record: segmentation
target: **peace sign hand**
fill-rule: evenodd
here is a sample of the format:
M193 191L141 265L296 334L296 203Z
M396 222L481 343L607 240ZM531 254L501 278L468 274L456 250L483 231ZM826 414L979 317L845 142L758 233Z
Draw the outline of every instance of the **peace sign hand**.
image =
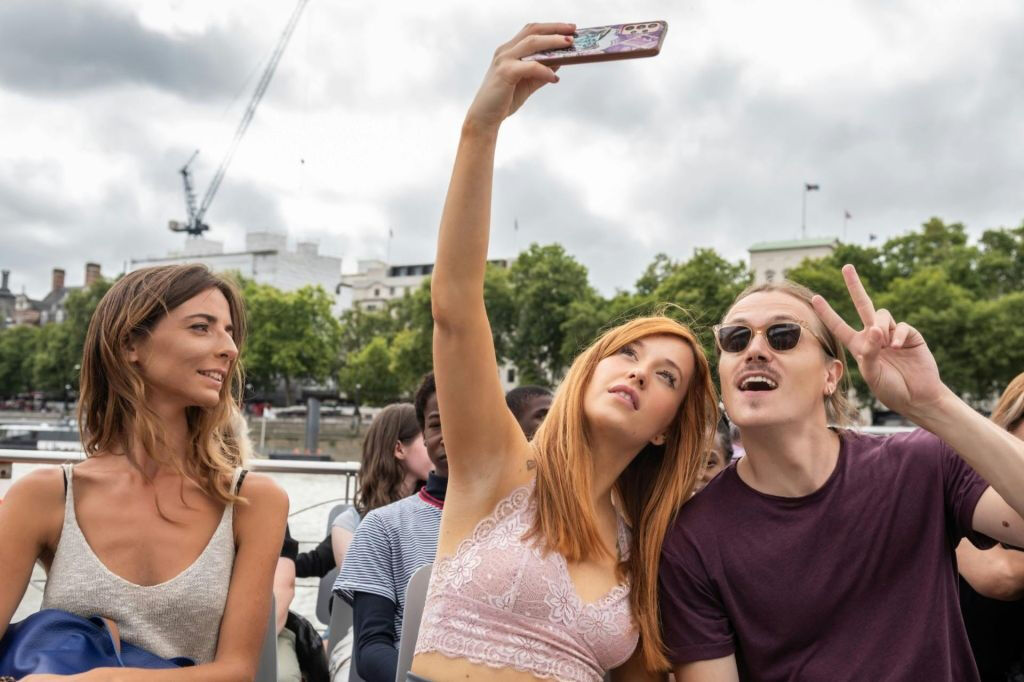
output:
M862 375L877 399L893 410L916 421L948 391L940 379L936 362L923 337L917 330L904 322L896 323L889 311L882 309L876 310L854 267L848 264L842 270L849 293L864 327L861 331L856 331L847 324L843 320L820 295L813 296L812 305L819 317L856 359Z

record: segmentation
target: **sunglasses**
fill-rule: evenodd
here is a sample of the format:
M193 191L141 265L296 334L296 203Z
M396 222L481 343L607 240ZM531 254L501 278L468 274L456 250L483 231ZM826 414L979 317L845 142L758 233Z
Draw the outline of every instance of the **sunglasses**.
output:
M732 353L738 353L744 351L749 345L757 334L763 334L769 346L776 351L787 351L796 347L804 329L817 339L828 355L834 358L835 354L830 348L828 343L817 334L813 329L801 322L778 322L761 329L756 330L747 325L737 324L723 324L717 325L713 328L717 345L723 352Z

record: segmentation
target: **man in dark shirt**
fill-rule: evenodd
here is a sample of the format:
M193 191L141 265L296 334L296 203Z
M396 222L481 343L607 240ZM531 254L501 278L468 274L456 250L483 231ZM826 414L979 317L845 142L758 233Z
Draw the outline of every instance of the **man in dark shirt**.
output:
M757 286L741 294L716 330L723 399L730 419L741 428L746 454L685 505L666 537L659 576L664 637L677 682L753 680L921 680L959 682L978 679L959 610L954 549L962 536L985 548L995 539L1020 545L1024 540L1024 445L973 411L942 384L933 358L920 334L882 310L875 310L851 265L843 273L864 327L859 333L844 323L821 298L790 282ZM926 429L886 438L829 429L843 424L848 409L843 381L845 369L843 345L850 349L876 398Z

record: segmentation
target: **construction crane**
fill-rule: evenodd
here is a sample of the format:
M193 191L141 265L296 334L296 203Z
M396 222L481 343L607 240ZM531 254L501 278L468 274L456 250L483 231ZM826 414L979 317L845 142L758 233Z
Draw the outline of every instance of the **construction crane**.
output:
M234 137L201 202L197 208L197 200L193 185L190 166L200 151L195 151L180 172L183 179L188 220L185 224L174 220L169 222L169 228L175 232L185 232L191 237L200 237L204 231L210 229L203 219L219 188L235 153L254 116L256 110L266 91L305 6L309 0L299 0L271 56L270 60L259 81L236 131Z

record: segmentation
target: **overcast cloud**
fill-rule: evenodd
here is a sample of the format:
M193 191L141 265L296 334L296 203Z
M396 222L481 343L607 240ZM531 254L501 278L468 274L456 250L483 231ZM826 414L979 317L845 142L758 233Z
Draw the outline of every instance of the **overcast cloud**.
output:
M657 251L684 258L696 247L711 246L737 261L754 241L799 237L802 183L817 182L822 190L808 196L808 233L843 237L843 211L852 212L845 238L856 243L906 232L934 215L967 224L972 233L1024 221L1024 117L1023 5L1010 0L981 3L809 1L758 3L733 0L473 3L468 0L374 3L311 0L267 94L207 217L211 238L241 249L246 230L274 229L296 240L315 239L351 271L357 259L387 255L389 228L395 232L389 251L394 262L429 262L462 116L495 48L530 20L564 19L587 25L659 18L671 24L662 54L655 59L565 67L560 84L540 91L503 129L495 178L492 257L509 257L532 241L559 241L586 266L603 292L630 287ZM183 243L166 222L185 218L179 168L199 149L193 168L200 195L206 189L293 5L232 0L6 0L0 4L0 245L0 267L12 270L11 285L38 298L46 294L52 267L65 267L70 285L80 284L85 261L99 261L107 274L116 274L130 258L165 254Z

